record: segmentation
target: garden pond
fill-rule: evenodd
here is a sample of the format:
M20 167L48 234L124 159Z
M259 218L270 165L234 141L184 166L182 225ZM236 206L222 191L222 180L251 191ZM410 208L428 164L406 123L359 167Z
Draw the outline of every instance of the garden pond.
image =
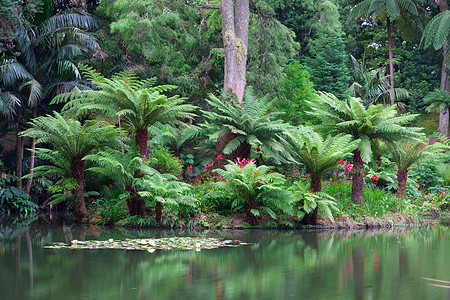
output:
M25 226L0 225L0 299L16 300L29 299L51 300L56 299L114 299L191 299L384 299L428 299L450 299L450 228L442 225L429 225L417 228L400 228L381 230L341 231L229 231L184 231L131 229L45 224L37 221ZM114 245L118 247L96 247L100 244ZM83 241L103 241L90 243L88 248ZM61 244L76 249L61 248ZM137 244L139 249L131 250Z

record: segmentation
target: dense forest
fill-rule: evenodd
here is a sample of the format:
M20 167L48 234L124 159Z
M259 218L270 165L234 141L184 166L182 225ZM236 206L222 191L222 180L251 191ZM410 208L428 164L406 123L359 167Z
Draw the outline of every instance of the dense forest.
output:
M302 0L198 0L97 0L0 0L0 84L1 144L0 215L31 215L57 207L64 211L73 211L76 221L117 225L223 226L241 216L246 223L293 227L299 222L305 224L327 223L346 218L388 217L433 215L449 209L450 160L449 121L450 95L450 13L447 0Z

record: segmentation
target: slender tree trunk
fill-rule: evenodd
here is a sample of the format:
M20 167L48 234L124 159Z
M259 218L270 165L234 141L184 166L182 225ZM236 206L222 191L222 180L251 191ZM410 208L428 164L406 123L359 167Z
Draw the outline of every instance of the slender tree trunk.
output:
M449 80L449 75L447 72L447 58L446 54L449 50L448 42L445 42L443 46L443 61L441 69L441 74L440 89L445 92L450 93ZM449 136L449 109L448 107L445 109L440 111L439 126L439 127L438 131L442 134L448 136Z
M34 138L32 138L31 151L30 157L30 161L29 174L31 175L27 182L27 184L25 190L26 193L30 194L31 189L33 181L33 177L35 162L35 153L34 151L36 147L36 139ZM33 107L33 111L32 115L33 119L37 117L37 105Z
M302 220L301 224L312 225L317 225L318 221L318 207L316 207L312 213L307 213ZM316 175L311 175L311 184L308 190L312 193L316 193L321 192L322 186L321 187L321 182L322 178Z
M246 83L245 73L246 73L248 39L249 17L249 0L235 0L233 5L233 0L222 0L221 4L222 22L222 33L225 52L224 75L224 91L227 95L230 89L237 97L240 104L243 100L243 95Z
M387 25L388 43L389 59L389 63L390 83L390 87L392 91L394 88L394 78L393 61L392 46L392 42L391 29L392 31L391 25L391 21L389 17L387 17ZM391 93L390 98L391 105L394 105L394 98Z
M147 143L149 139L148 134L148 130L146 129L137 129L136 132L135 139L136 145L137 145L139 149L140 155L144 160L147 158Z
M22 164L23 166L24 146L24 137L19 136L20 132L20 126L17 133L16 152L16 176L18 177L17 184L17 188L22 188L22 182L21 178L23 174L23 170Z
M403 199L405 197L404 193L406 188L406 184L408 175L408 170L398 170L397 172L398 188L397 195Z
M71 175L76 181L78 185L74 192L74 207L75 217L76 221L82 221L85 215L86 211L85 201L84 196L84 162L81 156L72 157L70 165L71 171Z
M359 150L354 150L353 153L353 162L352 181L352 185L351 198L354 203L362 205L363 203L363 189L364 179L363 175L364 169L364 164Z
M442 50L443 52L443 59L441 71L440 89L445 92L450 93L449 75L447 71L448 63L447 57L449 50L449 46L448 41L443 44ZM449 136L449 108L440 111L439 126L438 130L441 134ZM438 5L440 12L444 12L448 10L448 4L447 0L440 0Z

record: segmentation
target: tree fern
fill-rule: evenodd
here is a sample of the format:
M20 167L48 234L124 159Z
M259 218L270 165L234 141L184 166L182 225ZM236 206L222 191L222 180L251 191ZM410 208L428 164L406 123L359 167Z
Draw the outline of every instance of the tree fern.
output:
M212 95L206 101L211 106L211 111L204 111L205 123L198 125L203 128L203 133L208 137L204 147L216 150L217 142L221 137L226 136L231 137L217 150L221 153L238 157L249 158L252 149L259 148L264 155L269 158L282 159L281 155L282 147L280 143L284 132L289 126L277 117L282 113L272 110L276 100L271 98L267 95L259 99L255 96L252 88L247 86L241 106L234 97L228 102ZM244 149L238 153L236 151L240 146Z

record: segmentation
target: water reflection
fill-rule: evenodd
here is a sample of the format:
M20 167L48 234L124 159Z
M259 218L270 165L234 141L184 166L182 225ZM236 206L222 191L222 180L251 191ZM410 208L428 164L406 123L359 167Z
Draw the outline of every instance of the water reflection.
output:
M0 242L0 299L182 299L450 299L450 272L448 268L449 228L437 226L414 229L397 229L389 231L333 231L311 232L304 231L214 232L187 232L89 228L66 225L53 226L33 224L15 235L7 234L15 231L5 226L0 226L0 234L3 238ZM152 237L185 236L191 235L238 239L252 244L248 246L197 251L157 251L153 253L116 250L91 250L87 251L44 249L44 245L57 241L96 239L115 239Z

